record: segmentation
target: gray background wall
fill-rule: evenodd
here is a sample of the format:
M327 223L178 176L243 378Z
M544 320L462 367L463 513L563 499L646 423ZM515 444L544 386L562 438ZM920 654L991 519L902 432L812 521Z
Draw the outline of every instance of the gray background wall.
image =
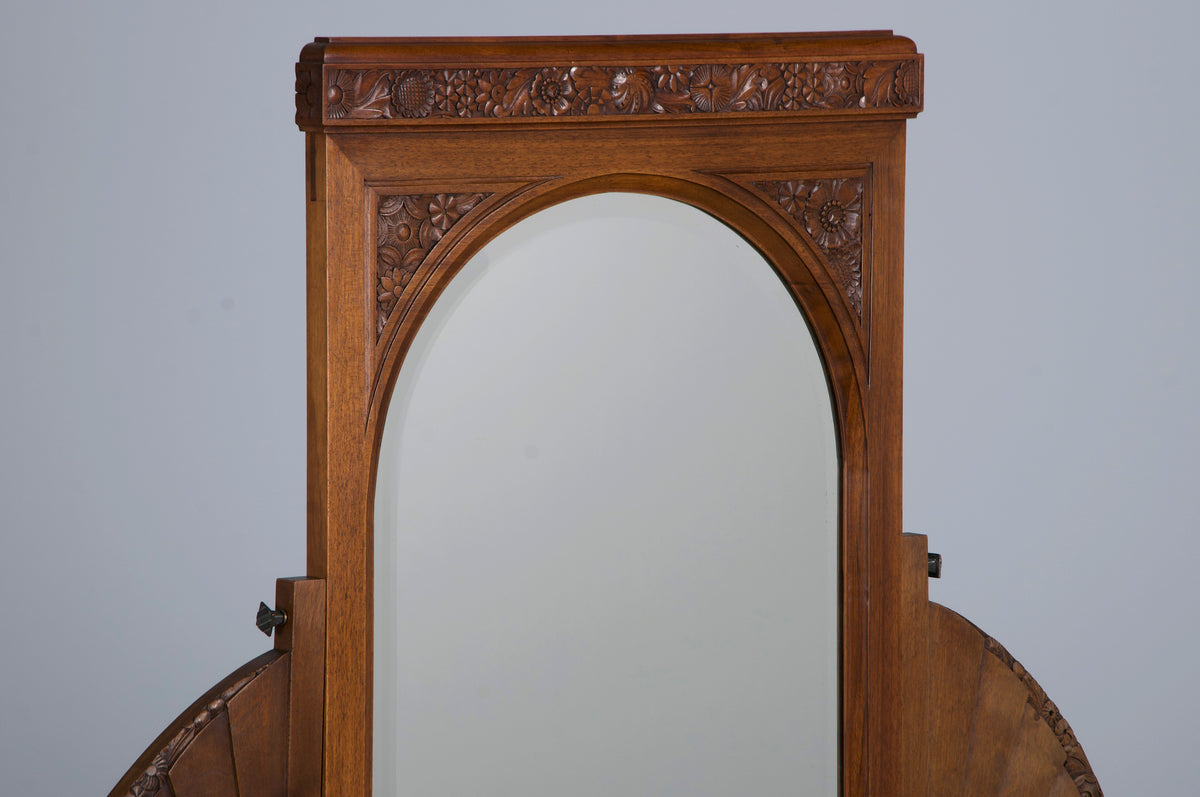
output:
M303 138L292 125L292 64L301 44L315 35L470 35L892 28L915 39L927 58L927 110L909 128L905 526L928 534L948 566L931 594L999 638L1028 666L1071 721L1109 794L1152 793L1198 780L1195 670L1197 527L1197 321L1189 311L1198 288L1193 33L1200 13L1171 3L922 3L661 5L613 0L592 6L362 3L347 9L308 3L39 3L4 9L6 100L0 108L0 242L4 280L0 298L0 540L0 783L5 794L102 794L171 717L217 678L266 647L250 617L277 577L304 571Z

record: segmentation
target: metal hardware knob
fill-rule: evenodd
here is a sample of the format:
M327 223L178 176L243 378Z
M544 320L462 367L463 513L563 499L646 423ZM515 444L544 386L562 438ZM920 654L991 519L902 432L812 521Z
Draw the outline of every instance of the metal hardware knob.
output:
M260 602L260 606L257 613L256 622L257 627L265 634L270 637L274 628L281 626L287 621L287 616L285 612L272 610L265 602Z
M928 553L928 576L931 578L940 578L942 570L942 556L937 553Z

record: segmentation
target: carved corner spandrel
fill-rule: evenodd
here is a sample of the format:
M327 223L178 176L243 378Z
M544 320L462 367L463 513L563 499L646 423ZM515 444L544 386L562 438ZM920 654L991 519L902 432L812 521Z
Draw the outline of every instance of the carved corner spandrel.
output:
M807 235L824 255L831 277L837 282L861 324L863 311L864 275L864 229L865 225L864 180L861 176L760 181L752 184L776 202Z
M491 194L476 192L430 193L380 196L376 217L376 338L381 338L390 318L405 295L413 278L434 247L447 232Z

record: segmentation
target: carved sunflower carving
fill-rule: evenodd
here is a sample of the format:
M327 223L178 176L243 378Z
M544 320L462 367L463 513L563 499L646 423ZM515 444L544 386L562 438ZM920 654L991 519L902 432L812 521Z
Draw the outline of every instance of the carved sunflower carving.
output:
M434 104L435 94L433 85L429 77L423 72L410 70L399 73L390 88L391 104L397 115L406 118L420 118L428 116Z

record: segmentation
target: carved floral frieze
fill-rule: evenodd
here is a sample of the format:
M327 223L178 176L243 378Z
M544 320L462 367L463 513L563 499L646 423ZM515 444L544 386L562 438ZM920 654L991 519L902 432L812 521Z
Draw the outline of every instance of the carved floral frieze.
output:
M491 194L477 193L433 193L380 196L377 214L376 282L376 335L381 335L392 313L416 272L436 243L465 215Z
M860 177L828 178L754 182L755 186L776 201L807 233L824 254L831 272L860 318L862 314L863 270L864 180Z
M297 64L297 119L311 122L366 121L656 114L697 114L743 112L794 112L820 110L919 110L922 104L920 62L917 58L870 61L824 61L801 63L714 64L635 66L549 66L514 68L372 69L328 69L322 87L319 72L307 64Z

